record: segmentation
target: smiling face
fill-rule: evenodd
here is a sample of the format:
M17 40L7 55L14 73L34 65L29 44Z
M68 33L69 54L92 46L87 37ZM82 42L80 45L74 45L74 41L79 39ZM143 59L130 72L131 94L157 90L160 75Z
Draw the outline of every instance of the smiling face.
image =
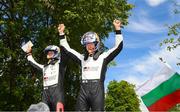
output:
M95 44L93 43L90 43L86 44L86 49L91 56L95 51Z
M54 55L54 51L48 51L47 54L47 59L52 59Z

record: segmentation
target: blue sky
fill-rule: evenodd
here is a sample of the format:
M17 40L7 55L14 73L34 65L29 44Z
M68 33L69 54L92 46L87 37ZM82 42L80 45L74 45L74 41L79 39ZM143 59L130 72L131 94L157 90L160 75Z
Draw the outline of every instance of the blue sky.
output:
M159 44L161 42L165 39L169 37L167 36L168 30L167 26L165 24L169 25L175 23L180 22L180 15L174 15L173 11L174 7L172 1L173 0L128 0L128 2L135 5L135 8L131 11L131 15L129 18L129 24L122 29L124 40L124 46L123 50L115 59L117 66L109 67L106 74L105 86L106 88L110 80L119 80L117 81L125 80L136 85L140 85L150 78L153 74L160 69L158 57L161 57L169 63L175 71L180 72L180 67L177 66L176 63L178 61L177 57L180 57L180 47L173 51L169 53L165 47L167 46L160 47ZM113 47L114 43L114 32L109 33L109 38L104 41L105 45L109 47L109 48Z

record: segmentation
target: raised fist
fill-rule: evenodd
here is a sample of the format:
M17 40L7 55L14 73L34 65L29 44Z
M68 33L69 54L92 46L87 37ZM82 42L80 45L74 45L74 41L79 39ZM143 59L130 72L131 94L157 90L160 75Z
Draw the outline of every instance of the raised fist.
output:
M113 24L115 28L115 30L120 30L121 26L121 21L116 19L113 21Z
M64 34L65 27L64 24L59 24L58 27L58 31L60 35L63 34Z

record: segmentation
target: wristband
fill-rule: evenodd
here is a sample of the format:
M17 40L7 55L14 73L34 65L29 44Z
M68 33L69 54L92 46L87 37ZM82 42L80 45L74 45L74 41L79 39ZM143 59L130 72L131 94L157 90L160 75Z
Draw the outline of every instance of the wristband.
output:
M59 35L60 40L61 39L65 39L65 35Z
M121 30L115 30L116 34L122 34Z

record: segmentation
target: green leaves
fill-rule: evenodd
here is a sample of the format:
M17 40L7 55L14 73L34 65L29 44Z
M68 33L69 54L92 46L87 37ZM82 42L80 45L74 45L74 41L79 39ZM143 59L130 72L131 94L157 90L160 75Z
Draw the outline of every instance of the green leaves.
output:
M109 83L107 92L106 97L106 111L139 111L139 99L138 99L134 89L134 85L127 83L129 82L124 81L118 82L114 80Z
M169 26L169 29L168 36L173 35L177 36L180 32L180 23L177 23L171 26Z
M165 45L166 46L168 51L174 50L175 49L180 46L180 22L178 22L174 24L169 26L167 24L168 28L169 32L168 30L168 36L169 36L171 37L164 40L162 40L164 41L160 43L160 47L161 46ZM175 8L174 12L175 16L179 17L176 15L180 14L180 8L179 10L180 6L179 4L174 1L173 0ZM180 64L178 61L177 63L178 67ZM180 57L177 57L177 59L180 59Z
M121 19L124 25L127 25L127 20L130 14L129 11L134 7L130 4L128 4L126 0L75 0L77 1L71 0L20 0L12 1L2 0L0 6L0 62L0 92L0 102L0 110L27 110L31 103L36 103L41 101L41 96L42 74L29 65L25 56L25 53L20 49L20 44L23 39L31 40L34 44L33 49L33 55L35 59L38 63L45 64L47 60L43 52L45 47L50 44L59 45L59 40L58 36L57 27L59 23L64 23L66 27L67 36L71 47L81 53L83 53L83 48L80 44L80 39L83 34L88 31L93 31L97 32L101 39L107 36L108 32L113 31L112 23L113 19L117 18ZM74 110L74 107L76 100L79 88L79 80L81 75L80 68L75 62L70 61L67 65L67 69L65 77L65 97L66 103L65 110ZM41 80L36 84L35 79Z

